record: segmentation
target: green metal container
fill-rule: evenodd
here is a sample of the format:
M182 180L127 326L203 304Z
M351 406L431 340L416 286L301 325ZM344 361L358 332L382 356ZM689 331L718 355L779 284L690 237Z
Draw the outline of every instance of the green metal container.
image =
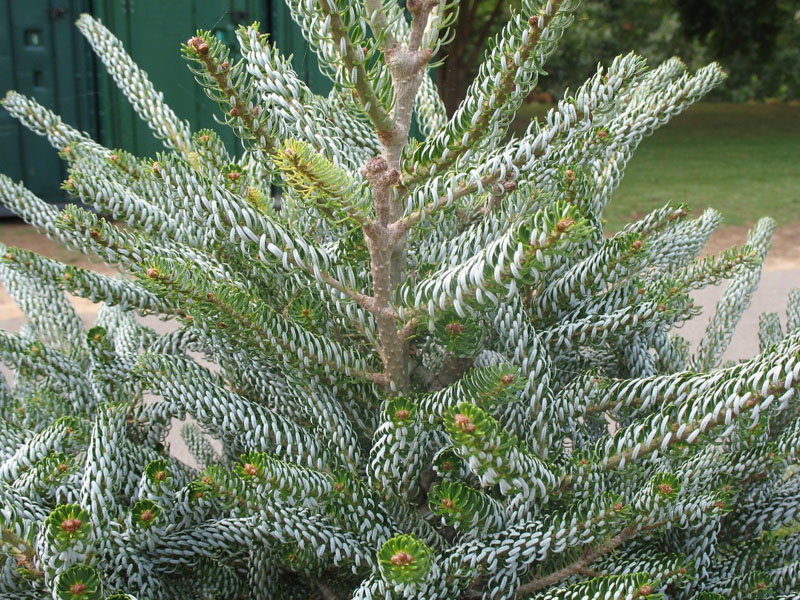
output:
M211 30L235 51L237 47L234 33L237 25L260 21L262 31L268 31L285 54L292 54L295 69L318 93L328 93L331 84L319 71L316 61L282 0L7 0L0 9L0 93L13 89L36 98L41 104L61 115L65 122L87 132L108 147L124 149L140 156L150 156L162 148L93 55L87 42L73 25L82 11L95 15L119 38L133 58L148 74L155 87L180 118L187 120L194 131L207 127L217 129L233 153L242 149L229 128L216 123L213 116L220 113L195 81L180 54L180 46L199 29ZM59 187L65 176L63 164L46 140L30 133L4 112L0 110L0 170L18 180L45 200L61 203L67 199Z

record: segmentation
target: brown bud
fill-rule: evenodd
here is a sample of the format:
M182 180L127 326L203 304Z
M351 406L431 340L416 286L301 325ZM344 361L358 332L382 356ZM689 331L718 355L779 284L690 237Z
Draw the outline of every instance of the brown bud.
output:
M211 484L211 479L209 476L205 476L201 478L201 482L204 484L208 485Z
M191 48L197 53L202 55L206 55L209 50L209 46L203 38L199 36L194 36L187 41L187 45Z
M400 180L400 172L396 169L393 168L386 171L383 176L383 182L388 185L392 186L397 184Z
M400 409L395 412L395 419L401 421L403 421L407 419L410 415L410 411L406 409Z
M533 27L537 27L538 25L539 17L536 15L532 16L528 19L529 26Z
M96 342L100 342L104 339L103 338L102 334L98 333L93 336L93 340Z
M242 174L236 171L232 171L227 174L228 179L235 181L239 180Z
M470 433L474 432L476 428L475 424L470 420L468 416L458 413L454 418L456 427L461 430L465 432Z
M606 139L608 136L608 132L607 132L604 130L599 130L596 135L597 135L598 138L602 139Z
M373 158L368 161L364 167L365 175L374 175L386 171L388 167L387 161L382 157L378 156Z
M454 336L460 335L464 331L465 327L463 324L456 322L452 322L445 326L446 331Z
M334 486L335 491L340 492L344 489L343 483L337 482Z
M631 249L633 250L637 250L641 249L643 244L641 240L635 240L631 245Z
M214 294L209 292L209 293L206 294L206 299L207 301L212 302L216 299L215 298Z
M120 157L116 154L112 154L109 156L109 160L113 163L114 163L118 162L119 158Z
M68 533L73 533L79 530L82 525L82 520L75 518L70 518L63 521L61 525L62 530Z
M152 171L156 174L160 173L160 165L158 161L154 161L151 166Z
M617 512L623 510L624 506L623 504L618 502L613 505L613 510Z
M405 566L411 564L414 560L413 556L406 552L400 551L392 556L390 560L394 566Z
M231 66L230 65L229 61L223 61L220 66L221 66L222 69L227 69Z
M640 588L639 587L638 593L639 595L645 597L650 595L653 591L652 587L649 585L645 585Z
M244 472L249 476L257 476L259 472L259 468L254 465L250 463L246 463L243 468Z
M766 583L762 581L757 582L757 586L759 589L763 589L766 588Z
M207 134L203 134L198 137L198 141L203 142L201 143L206 143L210 140L210 136Z
M673 487L667 483L662 483L657 486L658 491L663 495L669 495L673 493L674 491Z
M724 502L720 501L716 501L713 506L718 509L723 510L721 509L725 509L725 505Z
M753 408L756 404L755 400L751 398L752 399L748 399L745 403L745 406L748 408Z
M232 117L236 117L240 116L241 112L237 106L233 106L230 110L229 113Z
M71 152L71 147L69 146L65 146L62 151L63 153L68 154Z
M506 374L502 376L500 380L503 385L509 385L515 381L515 376L512 374Z
M159 271L154 267L150 267L146 270L146 274L148 278L154 279L158 277L159 275Z
M574 219L570 218L560 220L556 225L556 229L560 232L563 233L570 227L575 224Z
M79 597L85 594L87 590L87 584L80 582L75 582L69 589L70 593L74 596Z
M572 182L575 180L576 176L574 171L570 169L566 169L565 176L568 182Z
M511 180L508 180L503 183L504 192L509 193L517 189L518 186L516 182Z
M141 513L140 518L142 522L146 523L152 521L154 517L154 512L150 509L146 509Z
M163 481L166 477L167 473L163 470L156 472L154 476L157 481Z
M657 308L660 312L664 312L667 310L667 306L666 305L662 303L657 306Z
M13 260L13 256L10 252L5 254L5 258L8 260Z
M64 472L68 469L68 465L65 463L59 463L57 466L57 470L60 472Z
M642 287L641 288L637 288L639 289L637 290L640 295L644 295L646 292L646 288Z
M446 498L442 500L442 506L448 509L452 509L455 505L455 504L451 499L447 498Z

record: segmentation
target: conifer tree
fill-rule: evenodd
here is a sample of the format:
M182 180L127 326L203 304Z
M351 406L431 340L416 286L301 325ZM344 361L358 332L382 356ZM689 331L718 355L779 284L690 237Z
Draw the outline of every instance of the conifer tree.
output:
M327 97L312 92L256 24L239 29L240 61L209 32L200 31L183 46L183 56L244 147L227 149L213 130L190 131L102 23L84 14L76 24L165 150L149 158L104 148L26 96L9 92L3 106L31 130L47 137L70 166L64 188L80 203L59 211L6 177L0 178L1 201L44 234L120 268L118 279L3 246L0 278L29 319L19 334L0 332L0 357L14 372L13 382L0 381L0 522L2 529L1 597L21 599L359 599L795 598L800 591L799 450L800 290L791 294L785 331L777 314L762 318L761 354L749 360L720 365L735 326L756 288L775 223L760 220L743 246L703 260L697 256L722 216L712 209L693 219L685 206L668 204L607 237L602 213L640 141L725 79L717 64L689 74L677 58L649 70L637 55L619 56L516 136L508 128L571 20L576 0L526 0L491 45L466 99L448 119L428 72L455 12L442 0L370 0L288 0L288 6L335 88ZM698 313L689 292L722 280L730 282L695 353L675 329ZM165 438L174 421L192 418L180 430L199 467L172 458ZM104 303L88 331L64 293ZM156 315L172 324L169 333L157 333L136 316ZM415 118L423 139L408 136Z

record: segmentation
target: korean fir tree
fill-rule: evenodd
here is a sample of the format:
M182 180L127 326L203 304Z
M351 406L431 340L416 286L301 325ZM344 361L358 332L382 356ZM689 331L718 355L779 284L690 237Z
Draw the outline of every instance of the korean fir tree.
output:
M465 99L448 120L429 75L430 59L448 39L454 8L440 1L347 0L288 0L291 12L334 87L327 97L311 92L256 24L239 29L240 61L210 33L200 31L182 47L190 67L244 147L236 153L209 130L193 132L168 106L109 31L87 15L77 25L165 150L152 158L106 149L30 99L10 91L2 104L32 130L49 138L70 166L64 188L86 207L54 208L7 178L0 179L2 202L45 234L121 269L116 279L13 248L2 248L1 280L30 320L19 334L1 333L0 352L15 381L0 385L0 485L3 556L0 597L24 599L422 599L599 598L654 599L789 598L800 592L799 476L800 290L790 296L788 320L771 313L762 319L760 356L720 366L733 329L753 296L775 223L760 220L743 247L698 260L697 256L722 217L712 209L693 219L681 205L666 205L606 237L602 214L638 142L724 80L717 64L689 74L676 58L649 70L637 55L620 56L516 136L508 128L572 18L575 0L525 0L493 42ZM689 293L722 279L728 286L695 353L674 329L698 313ZM192 417L180 430L198 465L189 467L171 456L165 440L174 420ZM105 303L87 332L64 292ZM158 315L171 326L159 334L136 315ZM415 119L422 139L408 136Z

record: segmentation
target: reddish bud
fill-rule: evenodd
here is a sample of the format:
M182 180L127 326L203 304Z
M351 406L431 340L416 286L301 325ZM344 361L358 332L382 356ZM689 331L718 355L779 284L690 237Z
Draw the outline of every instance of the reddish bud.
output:
M391 559L392 564L396 566L405 566L411 564L414 560L413 556L406 552L400 551L392 556Z
M454 418L456 427L461 430L465 432L470 433L474 432L476 428L475 424L470 420L468 416L458 413Z
M460 335L464 331L465 327L462 323L454 322L445 326L446 331L454 336Z
M515 376L512 374L506 374L502 376L500 380L503 385L509 385L515 381Z
M641 249L643 244L641 240L635 240L631 245L631 249L636 250L637 250Z
M673 494L674 490L670 484L666 483L662 483L657 486L658 491L663 495L668 495Z
M245 473L249 476L254 476L258 475L259 471L259 469L254 465L250 463L248 463L244 465L243 469Z
M147 523L153 520L154 516L155 516L154 512L150 509L146 509L141 513L140 518L142 522Z
M451 499L447 498L446 498L442 500L442 506L446 508L447 509L452 509L455 505L455 504Z
M156 472L154 476L157 481L163 481L166 477L166 472L162 470L157 472Z
M187 46L194 50L197 54L205 55L209 52L209 45L202 37L198 36L194 36L187 41Z
M70 518L63 521L61 525L62 530L68 533L73 533L79 530L82 525L82 520L75 518Z
M406 420L410 415L410 411L406 409L400 409L395 412L395 419L401 421Z
M80 596L84 595L87 590L87 585L81 582L77 582L72 585L69 589L70 593L74 596Z
M154 267L150 267L146 270L146 274L148 278L154 279L158 277L159 275L159 271Z

